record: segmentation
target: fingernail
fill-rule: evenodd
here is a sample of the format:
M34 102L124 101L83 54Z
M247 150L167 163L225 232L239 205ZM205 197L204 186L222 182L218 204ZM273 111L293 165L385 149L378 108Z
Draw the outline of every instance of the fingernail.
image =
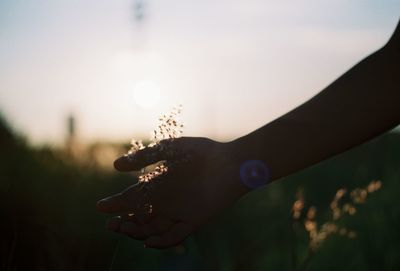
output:
M103 207L107 204L107 200L105 199L101 199L103 200L99 200L96 205L97 209L101 211Z
M106 212L108 211L107 208L108 207L110 206L110 202L112 202L112 197L108 197L98 201L96 205L97 209L102 212Z
M97 202L98 206L100 204L103 204L109 200L109 197L102 199Z
M103 205L103 200L99 200L96 204L96 208L99 210L100 210L102 205Z

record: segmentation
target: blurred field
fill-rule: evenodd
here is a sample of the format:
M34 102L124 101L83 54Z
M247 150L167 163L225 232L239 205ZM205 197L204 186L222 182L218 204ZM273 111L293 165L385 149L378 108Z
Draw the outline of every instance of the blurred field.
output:
M291 208L298 188L303 187L306 204L317 206L318 219L324 219L328 211L329 203L337 189L343 187L350 189L367 185L370 181L378 179L383 183L382 189L369 197L366 204L360 207L355 216L343 218L339 223L358 232L355 240L333 235L315 253L304 270L400 270L400 201L398 195L400 191L400 134L391 132L341 155L247 195L229 210L188 239L183 246L161 251L143 248L140 242L118 236L103 229L106 216L95 212L95 202L104 196L118 191L135 181L131 175L107 171L93 165L79 163L62 151L44 147L32 148L10 130L5 122L0 121L0 169L1 213L0 270L206 270L300 270L300 263L307 253L308 243L306 232L300 229L293 233L292 227Z

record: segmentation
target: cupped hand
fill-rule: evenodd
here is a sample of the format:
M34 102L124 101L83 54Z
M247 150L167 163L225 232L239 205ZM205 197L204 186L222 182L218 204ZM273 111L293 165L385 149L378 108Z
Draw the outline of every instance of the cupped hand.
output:
M118 214L109 220L108 225L109 229L139 240L144 240L145 246L157 248L167 248L181 243L184 239L210 219L232 204L236 200L249 190L240 181L239 168L232 155L229 144L217 142L206 138L188 137L161 141L158 145L140 150L131 157L123 156L115 161L115 168L120 171L134 171L163 160L167 161L168 171L147 183L140 183L130 186L122 192L99 201L97 207L101 212Z

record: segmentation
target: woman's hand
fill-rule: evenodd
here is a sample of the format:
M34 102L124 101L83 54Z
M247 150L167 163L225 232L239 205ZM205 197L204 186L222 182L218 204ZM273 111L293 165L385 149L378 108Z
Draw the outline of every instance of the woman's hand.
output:
M238 163L234 160L228 143L221 143L205 138L198 138L185 137L161 141L159 145L138 151L131 157L123 156L115 161L116 170L123 171L137 170L161 160L167 160L168 171L164 174L155 178L147 183L138 183L117 194L102 200L98 202L98 209L102 212L119 214L108 222L108 228L112 230L129 236L135 239L144 240L145 246L157 248L164 248L176 245L183 241L186 237L213 217L232 204L237 199L249 190L240 181Z

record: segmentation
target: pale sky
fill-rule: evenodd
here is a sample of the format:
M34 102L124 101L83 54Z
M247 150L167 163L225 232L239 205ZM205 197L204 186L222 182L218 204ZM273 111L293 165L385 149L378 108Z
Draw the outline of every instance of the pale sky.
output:
M221 140L229 140L248 133L290 110L311 97L360 60L385 44L399 20L400 1L337 0L333 1L199 0L145 0L144 18L140 21L135 20L134 0L0 0L0 110L15 129L24 134L34 143L62 143L65 135L65 119L70 112L76 115L78 123L78 136L86 142L100 139L129 141L132 137L146 137L156 124L157 116L180 103L184 106L182 118L186 126L184 135L205 136ZM149 100L155 104L151 108L143 107L144 85L156 86L155 96Z

